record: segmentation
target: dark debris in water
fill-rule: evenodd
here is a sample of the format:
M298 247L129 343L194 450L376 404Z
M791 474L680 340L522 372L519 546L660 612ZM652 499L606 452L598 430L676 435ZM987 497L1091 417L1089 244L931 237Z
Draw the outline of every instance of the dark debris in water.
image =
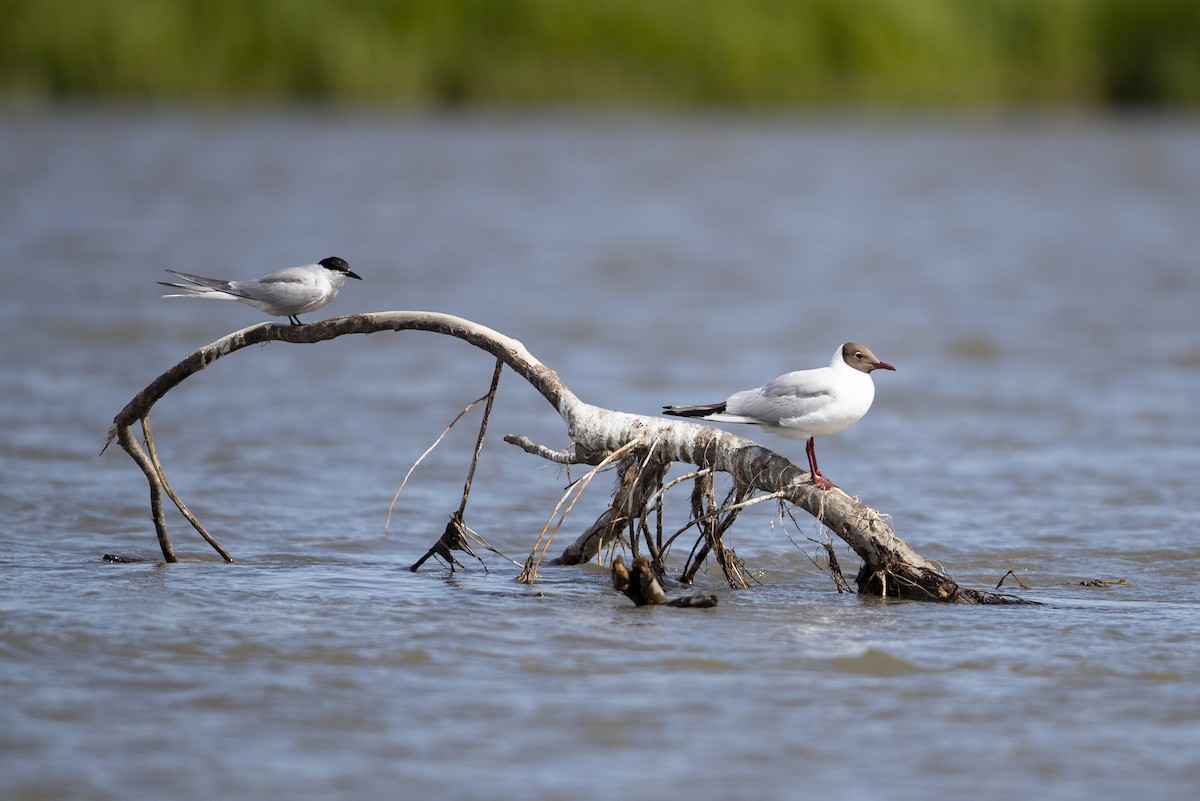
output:
M649 605L665 605L683 608L710 608L717 605L718 599L716 595L691 595L668 599L655 575L649 559L643 556L635 558L631 568L627 568L622 557L618 554L612 562L612 580L614 588L627 596L638 606Z
M102 556L102 561L107 563L130 564L144 563L150 560L140 557L126 556L106 553Z

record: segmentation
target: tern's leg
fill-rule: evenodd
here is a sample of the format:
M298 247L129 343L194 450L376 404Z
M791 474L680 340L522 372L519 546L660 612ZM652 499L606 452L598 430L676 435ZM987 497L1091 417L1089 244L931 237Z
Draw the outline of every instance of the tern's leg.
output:
M815 447L814 438L809 437L806 447L806 453L809 463L811 478L813 484L822 489L831 489L838 486L823 475L818 468L815 455Z

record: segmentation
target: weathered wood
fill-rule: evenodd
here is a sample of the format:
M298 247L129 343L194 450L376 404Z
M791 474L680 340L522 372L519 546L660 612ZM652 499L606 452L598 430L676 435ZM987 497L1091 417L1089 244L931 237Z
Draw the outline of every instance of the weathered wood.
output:
M523 448L555 461L597 465L620 449L626 464L637 465L630 488L584 534L598 543L647 515L651 498L661 501L661 478L671 463L682 462L730 475L741 496L767 492L810 513L848 544L863 562L856 580L858 593L965 603L1006 602L1008 597L964 589L899 538L877 511L839 489L818 489L807 474L780 455L743 437L700 423L619 412L584 403L571 392L554 371L536 359L521 342L466 319L433 312L397 311L344 316L302 326L264 323L237 331L201 348L159 376L136 395L114 419L105 447L116 439L142 469L150 485L152 516L165 560L176 561L162 511L162 497L169 486L156 452L143 450L132 433L132 426L147 419L153 406L178 384L224 357L249 346L274 341L305 345L351 334L420 330L455 337L487 352L523 378L543 396L563 420L574 447L568 452L552 452L523 438L509 437ZM175 496L174 500L195 527L224 558L230 558Z

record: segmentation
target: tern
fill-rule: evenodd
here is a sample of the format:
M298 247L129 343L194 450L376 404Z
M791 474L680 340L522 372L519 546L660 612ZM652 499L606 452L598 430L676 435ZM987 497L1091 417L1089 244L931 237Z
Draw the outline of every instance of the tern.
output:
M664 414L724 423L756 424L768 432L791 439L807 439L806 452L813 484L825 490L837 486L820 472L815 458L814 437L838 434L862 418L872 405L875 391L871 373L878 369L894 371L895 367L878 359L865 345L849 341L838 348L828 367L786 373L755 389L737 392L721 403L693 406L664 406Z
M157 282L164 286L184 291L180 294L166 294L161 297L190 297L237 300L272 316L287 317L294 326L302 325L297 315L315 311L325 306L336 296L346 280L352 278L361 280L360 276L351 271L346 261L338 257L328 257L315 264L284 268L255 280L233 281L209 278L171 270L166 271L188 283Z

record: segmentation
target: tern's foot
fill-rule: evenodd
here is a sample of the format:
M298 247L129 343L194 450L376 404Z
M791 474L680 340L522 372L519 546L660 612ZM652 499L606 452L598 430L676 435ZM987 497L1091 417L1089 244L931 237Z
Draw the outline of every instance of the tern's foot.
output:
M838 486L822 474L817 473L812 475L811 481L817 488L825 490L838 488Z

